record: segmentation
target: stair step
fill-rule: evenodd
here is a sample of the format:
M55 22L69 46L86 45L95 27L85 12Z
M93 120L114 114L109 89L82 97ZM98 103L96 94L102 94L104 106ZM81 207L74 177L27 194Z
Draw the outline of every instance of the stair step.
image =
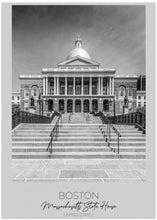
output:
M12 136L13 138L17 137L18 138L23 137L23 138L27 137L25 138L30 137L37 137L35 138L40 137L49 137L49 133L47 134L42 134L44 133L40 134L41 133L37 134L13 134ZM68 137L71 138L80 137L82 138L89 137L89 134L83 133L84 134L79 134L75 133L77 134L68 134ZM95 134L90 134L93 138L95 137L97 138L102 137L102 134L98 133L98 134L93 133ZM58 138L62 138L67 137L67 134L58 134Z
M57 142L60 141L58 142L64 141L66 143L72 141L70 142L74 141L77 142L82 141L80 142L85 141L89 142L94 141L100 141L98 142L103 141L101 142L105 141L103 137L98 137L100 138L91 136L84 137L80 136L81 137L59 137L57 138ZM50 137L14 137L13 136L12 141L50 141ZM128 141L137 142L137 141L142 142L146 141L145 140L144 138L120 138L120 143ZM110 140L111 144L112 142L116 142L117 140L117 135L115 138L111 138Z
M105 139L102 137L98 138L94 137L90 136L92 137L83 137L79 136L81 137L70 137L64 138L66 137L61 138L60 136L59 140L62 141L64 141L66 143L68 141L76 141L74 142L78 141L77 142L81 140L84 141L82 140L87 141L102 141ZM17 137L13 138L12 137L12 141L34 141L32 142L37 141L50 141L50 137L22 137L24 138L20 137L19 138Z
M146 157L146 156L142 154L140 155L126 155L110 154L101 154L85 155L74 154L68 155L62 154L55 154L39 155L32 155L34 154L28 155L27 154L15 155L13 153L12 158L15 159L145 159Z
M73 142L53 142L53 146L77 146L75 147L84 146L102 146L106 145L106 142L92 142L94 143L88 142L77 142L79 143ZM31 142L12 142L12 146L48 146L49 142L33 142L35 143ZM125 142L127 143L120 143L120 146L130 146L128 147L133 146L135 147L140 146L144 146L147 144L143 143L139 142L141 143L129 143ZM117 146L117 142L113 142L112 141L111 146Z
M107 147L107 144L100 129L101 125L106 131L106 125L102 125L100 119L91 116L87 122L85 116L86 115L79 114L75 115L72 115L72 123L63 123L59 128L58 138L53 141L53 150L52 155L46 150L50 141L50 134L55 124L32 124L24 123L19 126L12 134L12 158L17 159L72 159L136 159L145 159L146 145L145 139L145 135L140 131L133 125L124 125L114 124L114 126L120 133L122 137L120 139L120 155L117 154L117 137L112 129L109 131L111 132L110 147ZM69 114L62 116L63 122L68 120ZM75 122L79 121L86 124L77 124ZM111 151L111 148L115 148L116 152ZM86 122L91 123L87 125Z
M109 148L105 147L97 148L99 147L87 148L88 147L84 148L72 148L68 147L64 148L55 148L57 147L51 149L53 149L53 152L109 152L112 150ZM46 149L48 148L43 147L38 148L34 148L30 147L31 148L26 147L28 148L14 148L13 147L12 152L16 153L14 152L46 152ZM131 148L120 148L120 152L145 152L145 148L135 148L137 149ZM117 148L114 149L117 151Z

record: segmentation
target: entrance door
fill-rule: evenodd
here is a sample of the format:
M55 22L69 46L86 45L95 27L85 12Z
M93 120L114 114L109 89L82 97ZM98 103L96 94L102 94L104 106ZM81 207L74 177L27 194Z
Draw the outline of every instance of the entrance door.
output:
M84 103L84 112L87 113L89 112L89 100L85 100Z
M65 111L64 110L64 100L59 100L59 112Z
M68 100L67 103L67 112L69 113L73 112L73 101L72 100Z
M109 103L107 99L103 101L103 110L105 111L109 111Z
M48 102L48 111L53 111L53 100L49 99Z
M97 100L93 100L92 103L92 111L97 112L98 110L98 101Z
M81 112L81 101L80 100L76 100L75 103L75 112Z

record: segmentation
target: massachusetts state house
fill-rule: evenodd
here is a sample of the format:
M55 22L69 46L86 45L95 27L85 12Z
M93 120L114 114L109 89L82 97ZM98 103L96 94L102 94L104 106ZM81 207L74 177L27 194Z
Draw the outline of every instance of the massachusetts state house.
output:
M103 111L107 114L123 114L124 100L127 97L127 112L135 112L137 107L137 87L140 77L136 76L116 76L116 69L101 68L99 63L91 59L91 57L87 51L83 49L81 37L79 35L75 41L74 48L70 52L65 60L58 64L56 68L46 68L42 69L42 74L36 75L22 75L19 77L20 81L21 105L22 110L41 114L41 110L44 115L49 114L53 111L74 112L82 112Z

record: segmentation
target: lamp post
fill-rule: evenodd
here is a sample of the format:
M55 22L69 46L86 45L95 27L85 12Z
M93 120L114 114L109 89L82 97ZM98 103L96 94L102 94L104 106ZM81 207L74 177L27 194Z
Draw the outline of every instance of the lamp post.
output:
M115 105L115 98L113 99L114 109L114 123L115 121L116 112Z
M41 94L39 94L39 97L37 102L39 103L39 114L43 116L43 99L41 98Z
M46 105L48 104L48 100L47 99L43 99L41 96L41 92L39 95L38 101L37 101L39 104L39 114L43 116L44 108L44 100Z

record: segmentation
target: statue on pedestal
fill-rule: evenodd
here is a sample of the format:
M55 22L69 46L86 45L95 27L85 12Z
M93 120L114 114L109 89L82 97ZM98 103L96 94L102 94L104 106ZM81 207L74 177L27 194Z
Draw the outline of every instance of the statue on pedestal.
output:
M128 99L126 95L124 98L124 107L128 107L129 100Z

